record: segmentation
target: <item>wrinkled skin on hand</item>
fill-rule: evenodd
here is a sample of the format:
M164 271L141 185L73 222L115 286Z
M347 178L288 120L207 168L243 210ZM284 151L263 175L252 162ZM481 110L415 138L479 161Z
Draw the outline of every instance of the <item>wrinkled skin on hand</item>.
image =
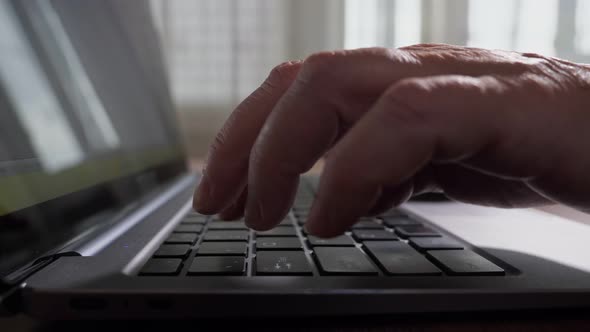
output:
M246 223L255 230L271 229L285 216L292 203L299 176L329 151L317 195L306 227L311 234L328 237L342 233L360 216L379 213L422 192L441 191L454 200L489 206L522 207L557 202L590 212L590 67L540 55L440 45L416 45L399 49L374 48L313 54L303 61L284 63L274 68L264 83L237 107L220 131L211 147L204 176L195 196L195 210L206 214L220 213L226 219L240 218L245 212Z

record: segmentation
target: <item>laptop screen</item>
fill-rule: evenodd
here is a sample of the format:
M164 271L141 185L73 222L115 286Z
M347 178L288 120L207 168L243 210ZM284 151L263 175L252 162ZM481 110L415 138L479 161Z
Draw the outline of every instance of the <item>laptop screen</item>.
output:
M183 170L182 151L174 119L156 33L151 24L149 9L135 1L132 7L115 1L0 1L0 277L93 226L105 222L121 208Z

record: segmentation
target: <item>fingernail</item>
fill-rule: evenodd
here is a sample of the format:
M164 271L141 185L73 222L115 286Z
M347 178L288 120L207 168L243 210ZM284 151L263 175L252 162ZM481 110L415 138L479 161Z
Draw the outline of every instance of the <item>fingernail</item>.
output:
M303 224L303 229L306 234L313 235L313 234L309 229L307 222Z
M249 197L247 203L245 213L245 223L247 227L255 229L260 223L261 218L262 214L260 208L260 204L253 198Z
M204 213L208 213L210 208L211 192L210 184L207 176L203 176L195 194L194 206L197 212Z
M311 235L318 236L322 234L325 230L325 226L329 221L329 215L324 214L323 209L315 201L311 208L310 212L304 225L306 232Z
M317 218L314 218L314 211L313 206L309 214L306 221L303 225L304 231L308 234L312 235L316 235L315 232L315 227L316 229L315 222L312 221Z

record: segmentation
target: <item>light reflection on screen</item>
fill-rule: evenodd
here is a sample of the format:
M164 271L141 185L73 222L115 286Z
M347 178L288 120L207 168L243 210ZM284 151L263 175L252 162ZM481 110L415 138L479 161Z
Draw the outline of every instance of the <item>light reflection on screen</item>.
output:
M149 20L146 1L124 6L118 0L84 1L54 0L0 0L0 287L11 272L48 253L59 249L73 239L111 225L186 171L172 107L165 82L164 66L155 32Z
M84 154L75 137L73 130L62 109L31 47L28 43L21 26L17 20L13 9L5 2L0 2L0 58L0 79L6 90L9 101L13 106L20 124L24 130L22 139L30 141L37 157L46 172L53 173L76 164L83 160ZM10 156L0 156L0 162L9 163L4 167L10 167ZM1 121L8 121L5 110L0 115ZM18 149L19 145L10 147L10 149Z
M35 0L23 2L0 0L0 216L111 180L124 177L181 155L170 109L157 96L166 95L166 88L155 91L156 82L147 81L146 69L139 64L148 63L152 72L157 73L158 48L142 49L139 54L127 37L145 47L148 32L138 29L140 36L125 36L133 29L123 29L107 5L96 3L79 4L74 2ZM138 8L125 15L125 23L145 28L145 22L135 21Z

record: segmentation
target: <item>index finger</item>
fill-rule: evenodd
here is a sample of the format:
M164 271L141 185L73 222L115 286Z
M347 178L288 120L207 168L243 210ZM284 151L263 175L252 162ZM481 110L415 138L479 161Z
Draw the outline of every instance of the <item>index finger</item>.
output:
M232 203L242 191L245 185L250 151L265 121L277 102L292 83L302 63L296 62L286 62L275 67L261 86L242 102L229 117L211 145L207 159L206 169L203 170L203 176L194 196L194 207L199 213L210 214L217 213Z

